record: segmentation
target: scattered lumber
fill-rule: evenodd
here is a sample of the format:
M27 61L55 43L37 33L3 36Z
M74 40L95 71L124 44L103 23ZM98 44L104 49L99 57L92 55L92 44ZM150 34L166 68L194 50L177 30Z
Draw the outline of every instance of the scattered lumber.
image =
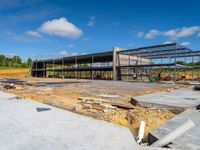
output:
M106 105L104 104L107 104L107 107L112 108L113 106L116 107L126 109L132 109L133 107L131 104L120 102L115 101L111 100L102 99L86 98L78 98L78 100L80 100L82 104L90 104L92 105L92 109L93 108L100 110L107 108L105 107Z
M129 109L133 109L133 106L130 104L128 104L120 102L112 102L111 105L114 106L119 107L117 108Z

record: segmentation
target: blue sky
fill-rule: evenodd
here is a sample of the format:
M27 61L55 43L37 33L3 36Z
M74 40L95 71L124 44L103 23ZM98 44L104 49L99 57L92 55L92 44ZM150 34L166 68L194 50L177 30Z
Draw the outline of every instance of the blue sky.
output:
M10 56L14 55L19 55L24 59L29 57L36 58L47 58L89 53L105 51L111 50L113 46L117 46L129 49L143 46L166 43L173 42L177 42L196 50L199 50L200 30L200 1L196 0L175 0L160 1L140 0L141 1L132 0L62 0L1 0L0 7L0 53Z

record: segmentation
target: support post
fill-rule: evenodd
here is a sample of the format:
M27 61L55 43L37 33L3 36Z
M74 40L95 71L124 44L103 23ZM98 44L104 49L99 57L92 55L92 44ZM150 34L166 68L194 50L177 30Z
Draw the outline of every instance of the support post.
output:
M116 52L118 52L122 50L122 49L115 47L113 47L113 80L119 80L119 71L117 67L120 67L120 60L119 55L121 55Z
M76 70L75 72L76 80L78 78L78 74L77 69L78 66L77 61L77 57L75 57L75 62L76 66L75 64L76 69L74 70Z
M129 67L128 68L128 80L132 80L130 77L130 73L131 71ZM130 67L130 55L128 55L128 64Z
M198 72L198 81L200 81L199 78L200 80L200 75L199 77L200 73L199 72L200 68L199 64L200 60L198 55L198 64L197 68Z
M176 77L177 79L176 74L176 63L177 51L177 45L175 45L175 60L174 65L175 63L174 72L174 81L176 84Z
M54 57L53 59L53 77L55 77L55 70L54 61Z
M194 81L194 57L192 55L192 81Z
M38 77L37 73L38 75L38 73L37 60L36 58L36 77Z
M64 78L64 58L62 58L62 78Z
M43 64L43 78L46 77L46 66L44 61Z
M92 68L91 75L92 79L94 79L93 70L94 57L92 55L92 59L91 68Z
M186 67L184 67L184 75L185 73L184 83L186 80L186 75L187 77L186 72ZM187 57L185 55L185 66L187 62Z

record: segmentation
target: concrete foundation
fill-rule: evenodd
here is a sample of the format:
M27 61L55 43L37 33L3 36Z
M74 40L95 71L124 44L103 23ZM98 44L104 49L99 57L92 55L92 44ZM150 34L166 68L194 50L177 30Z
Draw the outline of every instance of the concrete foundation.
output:
M196 109L196 106L200 104L200 92L198 91L194 91L192 86L188 88L183 88L175 90L173 90L169 92L165 92L150 94L139 96L133 97L132 99L132 103L142 105L140 106L159 108L167 109L174 112L181 112L189 108L190 109Z
M106 149L115 149L122 150L120 149L132 150L136 145L135 141L129 129L102 121L97 120L87 117L73 113L47 105L35 102L29 100L13 99L9 99L16 95L12 95L0 92L0 137L2 137L0 141L0 149L5 150L48 150L56 150L54 149L64 150L68 149L71 150L88 149L86 150L95 149L99 150ZM49 109L44 109L44 111L37 111L37 108L51 108Z
M170 144L168 145L170 148L184 150L199 150L200 148L200 131L200 112L196 110L186 110L186 111L177 116L165 124L157 128L150 132L149 138L149 142L153 144L156 140L161 138L168 133L185 122L186 122L189 117L193 122L194 122L196 126L181 136L176 139Z
M40 103L28 100L25 100L16 98L16 95L5 93L0 91L0 138L1 136L0 145L0 149L3 150L47 150L112 150L156 150L163 150L163 148L141 147L137 145L129 129L103 121L96 120L89 117L84 116L64 110Z

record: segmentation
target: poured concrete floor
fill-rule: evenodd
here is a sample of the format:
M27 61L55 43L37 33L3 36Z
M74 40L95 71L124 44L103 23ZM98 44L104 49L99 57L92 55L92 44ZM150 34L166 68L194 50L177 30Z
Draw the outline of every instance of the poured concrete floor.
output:
M8 99L16 95L7 94L0 92L0 138L1 136L0 145L0 150L33 150L37 149L46 150L57 150L55 149L63 150L61 149L76 150L85 149L90 150L94 149L99 150L105 149L122 150L120 149L132 150L135 146L135 142L133 137L129 129L102 121L97 120L60 109L39 103L27 100L15 99ZM50 108L50 110L42 111L37 112L37 108Z
M200 102L200 92L198 91L193 90L193 86L190 86L192 87L177 89L178 90L173 90L169 92L165 92L150 94L140 96L136 96L132 98L133 103L136 103L143 106L148 107L166 108L171 109L176 109L185 110L189 108L191 109L195 109L198 104L199 106Z
M123 150L163 150L163 148L141 147L137 145L129 129L116 125L102 121L97 120L84 116L80 115L64 110L29 100L25 100L14 98L16 95L5 93L0 91L0 149L3 150L71 150Z
M190 86L192 87L177 89L178 90L173 90L169 92L156 93L133 97L131 102L147 107L164 108L166 109L180 111L181 113L167 123L156 128L152 131L150 132L149 139L150 144L163 137L168 133L180 125L187 121L187 119L191 119L196 125L195 127L183 135L174 140L171 144L168 145L170 148L184 150L200 150L200 114L199 110L196 110L196 108L200 103L200 91L197 91L193 90L193 86Z

